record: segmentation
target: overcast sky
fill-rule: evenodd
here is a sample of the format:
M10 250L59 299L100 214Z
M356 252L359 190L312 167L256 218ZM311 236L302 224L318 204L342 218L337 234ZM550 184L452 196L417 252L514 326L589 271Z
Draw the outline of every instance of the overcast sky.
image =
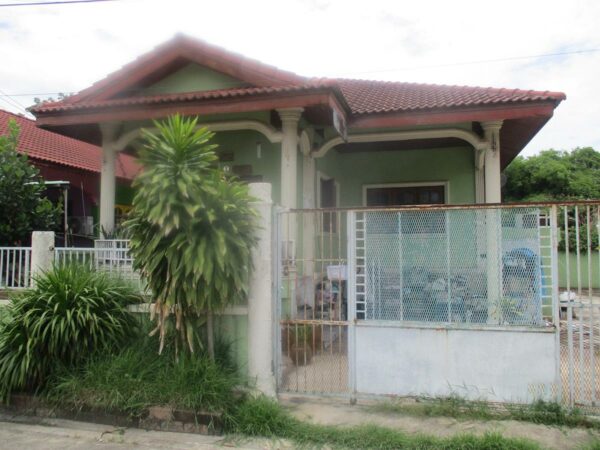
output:
M600 2L596 0L533 1L527 0L492 2L483 1L319 0L228 1L224 0L121 0L116 2L46 6L0 7L0 107L17 112L21 106L31 106L34 97L55 96L57 92L77 92L178 32L183 32L267 63L308 76L334 76L431 83L503 87L563 91L568 99L558 107L553 118L525 149L525 154L532 154L546 148L569 149L579 146L594 146L600 151ZM0 4L21 2L25 0L0 0Z

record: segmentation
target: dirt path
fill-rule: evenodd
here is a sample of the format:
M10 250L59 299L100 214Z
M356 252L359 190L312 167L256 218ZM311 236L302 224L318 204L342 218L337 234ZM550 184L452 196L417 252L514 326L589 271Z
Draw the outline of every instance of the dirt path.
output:
M325 425L345 426L373 424L400 430L413 434L426 434L441 437L446 437L466 433L481 435L487 432L500 432L504 437L526 438L539 443L543 448L554 449L577 449L591 442L594 437L600 438L600 432L583 429L541 425L516 421L482 421L464 420L442 417L417 417L395 413L385 413L373 412L368 405L352 405L336 400L302 399L290 397L280 400L298 419Z

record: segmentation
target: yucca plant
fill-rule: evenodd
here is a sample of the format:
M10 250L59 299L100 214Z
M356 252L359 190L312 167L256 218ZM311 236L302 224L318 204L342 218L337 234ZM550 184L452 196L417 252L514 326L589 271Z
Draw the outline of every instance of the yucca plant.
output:
M247 294L252 248L255 244L255 213L249 204L252 200L246 185L224 173L218 166L215 151L216 145L209 143L214 134L203 128L198 129L197 120L174 115L163 122L155 122L157 135L143 129L144 145L138 155L143 169L132 185L137 189L127 225L131 239L131 249L136 267L146 279L155 301L153 312L157 322L154 332L160 335L159 354L163 348L169 323L176 329L176 346L193 352L195 343L200 341L197 332L199 322L206 322L208 353L214 359L213 328L213 313L242 300Z
M35 287L13 297L7 308L7 317L0 332L0 397L6 401L13 390L36 389L43 386L48 376L57 365L74 366L95 352L104 352L116 349L135 334L138 321L126 310L126 305L142 301L135 289L126 282L79 265L62 265L54 268L36 279Z

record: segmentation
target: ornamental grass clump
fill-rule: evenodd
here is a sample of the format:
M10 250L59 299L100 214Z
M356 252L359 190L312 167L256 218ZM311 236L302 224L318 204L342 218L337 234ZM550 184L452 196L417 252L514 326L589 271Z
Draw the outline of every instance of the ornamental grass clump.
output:
M0 398L6 401L14 390L36 390L43 387L49 375L59 366L72 367L82 362L91 355L98 352L110 352L117 349L135 335L138 322L126 309L126 305L140 302L141 298L134 287L124 281L80 265L65 265L56 267L35 279L35 287L13 297L7 309L7 317L0 331Z
M206 324L208 354L214 359L213 327L212 322L213 313L246 298L251 264L251 251L256 242L255 230L256 214L250 205L252 198L247 185L232 177L219 168L214 144L209 143L214 134L203 128L197 128L197 120L176 115L163 122L155 122L156 134L143 129L144 145L138 154L143 170L133 183L136 192L127 226L131 241L131 250L136 268L141 272L154 296L155 305L153 311L156 322L154 333L158 333L160 339L159 354L163 349L167 332L174 330L176 348L194 352L195 345L202 343L197 332L199 325Z

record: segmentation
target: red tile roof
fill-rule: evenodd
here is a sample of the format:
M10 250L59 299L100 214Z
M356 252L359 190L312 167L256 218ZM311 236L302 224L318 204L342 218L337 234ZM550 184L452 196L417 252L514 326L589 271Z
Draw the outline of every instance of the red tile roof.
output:
M168 94L158 94L146 96L140 96L94 101L70 102L62 101L50 103L44 103L43 107L37 107L32 111L37 112L56 112L119 106L147 105L154 104L226 98L244 97L248 97L260 95L292 93L310 91L330 88L335 87L335 83L324 80L320 80L299 85L237 88L222 89L218 90L188 92Z
M338 79L336 81L353 114L364 114L460 107L543 101L560 101L566 98L565 94L560 92L540 91L512 89L502 89L487 87L477 87L377 81L365 80Z
M20 134L18 146L18 151L27 154L30 158L45 161L92 172L99 173L101 168L102 151L99 147L71 138L36 127L35 121L0 109L0 135L6 134L8 130L8 123L10 119L14 119L20 127ZM139 166L135 158L126 154L119 154L116 166L117 177L128 180L133 179L139 170Z
M196 101L233 97L274 96L323 89L332 89L346 106L350 115L365 115L391 112L420 111L467 107L482 107L501 104L518 104L536 102L551 102L557 104L566 98L565 94L558 92L426 84L366 80L306 78L259 62L196 39L180 35L161 45L77 94L59 102L47 103L31 108L34 113L49 113L102 107ZM114 99L117 93L127 92L127 88L143 81L166 66L182 60L201 64L247 82L254 87L146 96L131 96Z

